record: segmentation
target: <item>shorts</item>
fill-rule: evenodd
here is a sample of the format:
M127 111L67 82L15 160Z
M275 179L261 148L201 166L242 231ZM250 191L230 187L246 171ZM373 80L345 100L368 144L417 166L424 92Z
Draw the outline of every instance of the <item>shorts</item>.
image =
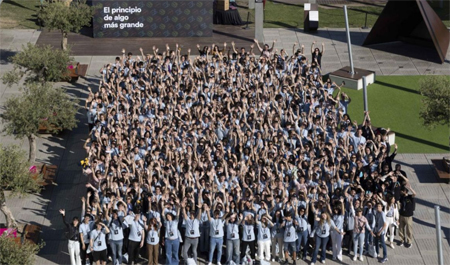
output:
M93 254L93 258L94 262L101 261L105 261L106 263L107 259L107 250L105 249L106 250L98 251L94 251Z
M285 251L289 251L289 248L290 246L291 248L290 252L291 251L296 251L296 243L295 241L293 242L284 242L284 249Z

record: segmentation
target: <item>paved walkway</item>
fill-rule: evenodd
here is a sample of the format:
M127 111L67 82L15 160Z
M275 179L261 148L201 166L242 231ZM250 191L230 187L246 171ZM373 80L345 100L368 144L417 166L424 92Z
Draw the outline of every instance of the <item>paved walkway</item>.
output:
M351 28L351 37L354 66L360 68L375 71L377 75L424 75L428 74L447 75L450 73L450 48L446 55L447 61L443 64L429 61L426 59L437 58L432 50L407 44L400 43L373 45L369 48L362 45L370 29ZM325 50L322 61L323 63L322 69L324 73L328 73L345 66L349 66L349 60L345 29L320 29L315 33L309 33L305 32L301 29L287 28L268 28L264 30L265 42L271 44L273 40L278 40L275 47L279 50L284 49L290 54L292 54L292 48L294 43L305 45L305 52L310 60L311 55L310 51L312 42L315 40L320 49L322 42L325 46ZM404 55L406 50L408 50L408 55Z
M10 199L6 202L19 222L28 222L40 224L43 228L42 239L47 243L38 255L36 264L48 265L53 264L69 264L69 259L66 241L64 237L64 227L58 209L65 208L69 218L80 215L81 205L80 197L84 195L86 179L81 173L81 168L76 164L86 156L82 147L87 135L87 127L85 113L82 108L77 117L80 121L77 128L70 132L65 132L57 136L45 136L37 140L37 160L58 165L57 180L58 186L48 188L40 194L36 194L20 199ZM388 248L389 258L388 264L420 265L425 264L433 265L437 263L434 210L434 205L441 205L441 219L443 235L444 264L450 264L450 185L438 182L430 161L433 158L441 158L444 154L401 154L396 157L395 163L401 163L417 193L417 203L414 221L414 240L413 247L409 249L398 247L394 250ZM104 63L112 61L114 57L110 57L75 57L82 62L90 63L87 79L76 84L60 83L63 87L67 88L68 92L81 100L80 105L83 106L87 93L86 85L98 86L98 70ZM0 31L1 49L8 49L12 47L20 47L20 42L36 40L35 32L23 31L8 32ZM9 96L19 93L17 87L7 88L0 83L0 115L2 105ZM0 142L3 144L18 143L27 151L28 147L27 142L0 135ZM349 256L344 256L344 264L379 264L375 259L365 259L364 263L351 261ZM4 63L3 52L0 67L0 75L11 67ZM0 214L0 222L5 222L4 216ZM9 37L10 42L6 44L4 37ZM328 259L326 264L337 264ZM305 264L303 261L297 264Z

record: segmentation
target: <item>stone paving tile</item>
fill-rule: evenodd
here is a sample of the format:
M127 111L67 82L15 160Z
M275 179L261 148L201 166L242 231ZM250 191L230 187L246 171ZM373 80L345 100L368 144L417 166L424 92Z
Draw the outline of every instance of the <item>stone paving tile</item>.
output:
M49 206L48 210L58 210L63 208L67 208L68 205L72 205L73 202L76 202L80 203L80 198L85 195L85 183L81 183L77 184L64 184L58 185L58 189L53 192L51 199L52 203Z
M430 74L450 74L450 68L447 66L434 63L424 64L424 61L419 60L382 51L368 48L360 46L367 35L367 31L364 32L360 29L352 29L350 34L354 48L353 55L359 56L358 52L366 50L366 54L372 53L374 58L372 59L376 62L383 62L384 65L389 67L381 67L376 71L380 74L387 75L407 75ZM339 44L339 46L334 46L335 50L326 47L327 53L332 53L336 52L339 54L347 50L346 43L345 29L322 29L314 34L305 33L301 30L296 33L300 41L305 40L311 41L313 39L319 43L323 42L327 43L331 38L333 44ZM342 65L347 63L347 59L341 56L340 57ZM290 32L290 30L283 29L279 29L280 36L284 34L283 31ZM416 68L415 62L419 63ZM428 71L425 69L431 69ZM370 58L366 60L371 60Z
M420 265L425 264L420 255L412 255L414 256L408 255L389 255L389 249L388 251L388 262L385 264L405 265ZM369 264L381 264L375 259L369 259Z
M44 265L51 264L70 264L70 259L68 254L68 250L66 240L62 241L63 240L52 240L50 241L46 241L45 243L45 247L41 250L39 254L37 255L41 257L41 259L35 264L40 264Z
M439 264L437 254L433 250L434 254L428 253L429 252L421 253L422 257L425 262L425 264ZM445 265L450 259L450 254L448 253L443 253L444 263Z
M436 249L436 238L432 238L434 239L415 239L415 241L420 251L424 250L425 251L432 251ZM446 244L443 244L443 253L447 253L450 251L450 247Z
M390 74L392 75L419 75L420 73L415 69L399 69L399 70L393 73Z

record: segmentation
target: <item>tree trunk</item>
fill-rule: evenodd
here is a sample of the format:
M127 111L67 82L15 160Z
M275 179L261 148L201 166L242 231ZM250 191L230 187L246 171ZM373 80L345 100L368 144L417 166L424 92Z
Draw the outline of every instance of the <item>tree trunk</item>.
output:
M29 143L29 157L28 162L33 163L35 162L36 156L36 137L35 135L31 135L28 137Z
M17 223L9 208L6 205L6 201L4 192L3 188L0 188L0 209L5 216L5 217L7 221L7 227L10 228L17 228Z
M63 32L62 35L63 35L62 38L63 36L62 41L62 48L63 50L67 50L68 37L68 33L67 32Z

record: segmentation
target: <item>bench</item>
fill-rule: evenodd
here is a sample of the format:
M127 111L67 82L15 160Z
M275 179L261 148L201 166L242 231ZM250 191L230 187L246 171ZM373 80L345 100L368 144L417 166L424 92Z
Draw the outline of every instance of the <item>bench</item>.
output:
M439 179L444 180L448 183L450 183L450 173L449 160L444 157L445 158L439 159L431 159L431 161L438 175Z
M23 240L27 240L31 243L38 244L40 239L41 231L41 226L37 225L29 224L27 224L24 229L23 235L24 234L23 238L22 243L23 241Z
M74 68L70 69L69 70L69 75L70 79L69 82L75 82L77 81L79 77L85 77L88 69L88 65L86 64L81 64L78 62Z
M57 166L53 165L43 164L39 173L33 174L32 173L32 178L37 181L38 185L44 188L48 185L57 185L55 181ZM42 178L38 178L41 174Z
M62 128L60 127L56 127L56 125L50 124L48 128L45 124L41 123L40 123L38 127L38 133L41 134L49 134L50 132L50 128L53 132L55 130L62 131Z

